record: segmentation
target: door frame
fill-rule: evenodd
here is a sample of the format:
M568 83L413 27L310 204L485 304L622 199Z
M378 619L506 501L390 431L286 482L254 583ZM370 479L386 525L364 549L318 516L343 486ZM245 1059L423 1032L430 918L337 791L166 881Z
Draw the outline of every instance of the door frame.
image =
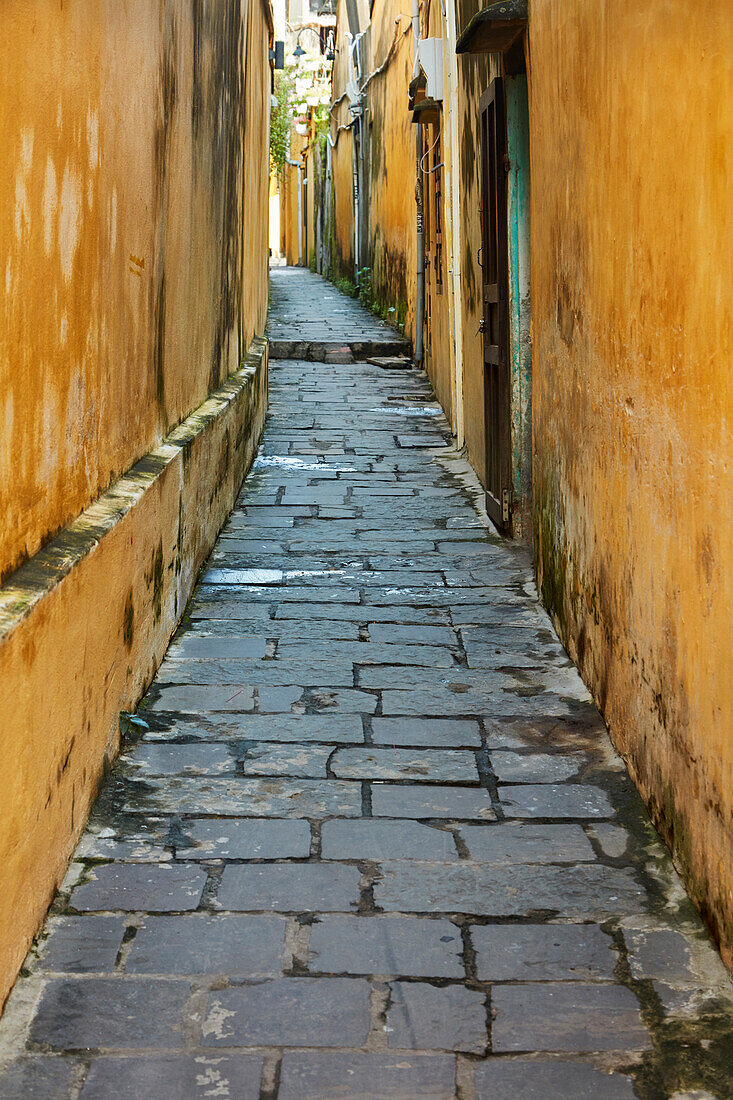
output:
M512 491L509 319L509 260L507 182L508 160L507 154L506 109L503 77L496 77L480 98L482 251L481 262L484 406L486 510L502 533L510 528Z

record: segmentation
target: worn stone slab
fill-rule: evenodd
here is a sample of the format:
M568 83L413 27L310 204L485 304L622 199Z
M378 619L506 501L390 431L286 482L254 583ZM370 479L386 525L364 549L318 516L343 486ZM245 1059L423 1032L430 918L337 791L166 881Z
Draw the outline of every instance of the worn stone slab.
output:
M526 863L570 863L594 861L596 857L589 841L580 825L568 824L497 824L483 826L462 825L458 827L458 834L467 847L470 858L476 862L521 864Z
M414 626L380 623L373 623L368 630L371 641L378 643L404 645L430 645L455 647L457 643L457 636L453 628L446 626Z
M236 724L227 724L226 731L228 736L236 737L248 742L262 741L267 742L298 743L320 742L333 744L346 743L363 743L364 736L361 718L355 714L326 714L303 714L293 715L275 714L246 716L238 720Z
M417 1100L455 1100L455 1059L448 1055L407 1056L402 1054L348 1052L313 1052L286 1053L283 1059L278 1100Z
M87 873L89 880L74 888L69 904L76 910L144 910L160 912L194 910L199 904L207 878L206 870L198 867L167 864L158 865L143 863L112 863L92 866Z
M204 1047L226 1046L345 1047L360 1047L365 1043L369 1029L369 984L362 979L297 977L276 979L255 985L234 987L210 994L202 1026L202 1043Z
M620 1073L606 1073L587 1062L537 1058L503 1058L489 1058L474 1069L473 1082L476 1100L496 1100L500 1097L515 1100L606 1100L633 1100L636 1096L631 1077Z
M400 779L416 781L449 783L453 782L477 783L479 779L475 756L470 752L446 749L439 751L428 749L351 747L338 749L332 758L331 767L333 774L341 778L362 779Z
M309 946L309 969L313 972L354 974L464 978L462 958L463 945L459 928L447 920L373 916L329 916L317 919L312 927Z
M47 936L39 946L39 958L36 965L42 970L63 973L82 973L109 972L113 970L121 946L126 924L125 918L120 916L90 916L79 917L66 916L50 918L45 928Z
M149 1097L158 1100L204 1100L213 1096L235 1100L259 1100L262 1071L264 1059L261 1054L232 1054L225 1055L198 1054L182 1055L115 1057L101 1057L93 1060L80 1096L82 1100L143 1100Z
M405 646L364 642L335 642L331 640L322 641L314 640L311 644L305 643L282 642L278 644L277 659L289 662L309 660L308 653L312 653L311 660L328 659L326 655L330 652L333 662L351 661L355 665L367 665L382 664L416 666L431 668L452 668L455 663L450 648L433 645L413 645Z
M254 691L251 685L203 685L188 684L179 686L154 687L143 702L143 708L153 711L203 712L224 711L251 711L254 707Z
M257 688L261 685L326 685L330 687L351 687L354 681L353 662L317 661L288 662L283 660L251 661L232 660L216 661L186 660L165 661L159 670L157 682L161 691L174 684L220 685L233 684L229 697L238 689Z
M306 703L302 702L306 696L305 689L301 686L292 686L283 685L274 687L260 686L257 690L257 708L260 713L290 713L298 711L304 712Z
M586 819L613 818L616 812L605 790L586 784L548 784L499 786L499 797L507 817L529 818Z
M74 855L75 860L118 860L126 862L137 862L160 863L172 861L172 853L164 847L164 826L160 826L160 819L156 819L149 827L146 821L141 828L133 828L129 822L116 822L115 827L105 826L98 830L97 822L92 820L82 837Z
M268 516L246 514L241 512L234 513L221 533L221 538L256 539L260 541L268 541L281 540L293 526L296 513L291 509L282 509L268 508Z
M201 742L194 744L144 744L135 746L134 751L123 755L119 761L127 774L136 777L197 774L219 775L236 772L236 757L226 745Z
M263 742L246 747L240 766L242 773L246 775L273 775L315 778L326 778L328 761L334 750L332 745L297 744L291 743L282 745Z
M377 707L378 695L354 689L333 689L326 687L313 687L303 689L293 709L297 712L328 714L373 714ZM268 696L267 689L260 689L258 696L260 712L268 709ZM275 690L270 688L271 693Z
M561 647L542 646L529 640L514 637L510 640L502 640L500 644L481 645L466 643L466 658L469 669L493 669L511 666L526 668L536 667L541 668L553 664L569 667L570 663L569 659Z
M415 861L385 862L381 866L381 876L374 885L375 903L385 911L463 913L490 916L530 916L540 911L561 914L570 919L597 920L637 911L644 905L646 893L629 870L593 864L570 866L525 865L521 867L494 866L466 861L437 863Z
M525 716L530 717L551 715L559 717L568 716L574 713L569 701L558 695L547 693L541 694L521 695L514 691L485 688L480 690L433 686L425 684L422 688L410 690L390 689L385 685L382 691L382 713L386 715L473 716L499 717L504 716Z
M124 972L131 974L192 975L199 974L216 974L255 977L278 975L282 972L286 920L275 915L232 916L207 913L184 916L148 916L143 919L134 938L128 948Z
M289 819L206 818L186 820L181 826L175 849L178 859L221 859L254 860L307 858L310 853L311 841L310 825L307 820Z
M120 1049L137 1048L180 1048L183 1041L183 1014L190 995L187 983L178 981L90 977L86 978L55 978L50 980L43 990L38 1007L30 1024L29 1039L32 1044L41 1044L53 1050Z
M492 1029L492 1047L495 1052L514 1051L631 1051L648 1049L652 1040L642 1020L638 1002L631 991L625 987L607 984L557 983L526 983L522 985L497 985L492 990L492 1007L494 1014Z
M284 575L281 569L270 569L254 568L250 569L232 568L211 568L206 571L201 579L201 584L236 585L280 585L283 581Z
M532 784L539 783L554 783L575 777L587 760L578 754L574 756L557 754L527 753L519 753L495 750L490 750L490 757L492 769L499 782Z
M647 922L643 925L628 919L623 925L623 933L628 953L629 966L634 979L651 979L673 988L702 987L721 995L733 1009L733 982L714 945L704 932L692 937L669 927L660 927Z
M423 718L390 718L376 717L371 721L374 744L433 747L437 748L464 747L480 748L482 743L480 731L477 722L457 719Z
M381 861L387 859L418 859L451 860L457 858L455 844L450 832L420 824L415 821L398 819L361 819L327 821L323 824L321 832L322 858L338 860L364 860Z
M346 620L369 623L381 622L434 625L436 623L445 625L449 623L448 611L441 608L416 608L405 606L396 608L375 606L331 605L315 601L311 603L291 604L282 603L277 606L274 619L333 620ZM320 602L320 588L316 594Z
M486 998L483 993L455 985L438 987L424 983L405 983L395 982L390 985L390 1002L386 1021L387 1041L390 1048L433 1051L442 1050L484 1054L487 1047L487 1021Z
M374 816L421 819L441 818L457 820L463 819L494 820L495 815L489 791L478 787L468 787L374 783L372 790L372 806Z
M613 859L623 858L627 853L632 840L631 832L624 827L606 822L598 822L589 827L589 833L597 843L604 854Z
M177 778L169 777L164 780L148 779L145 784L123 790L115 808L122 812L135 813L167 813L171 814L270 817L360 816L362 807L361 784L353 782L331 780L283 779L183 777Z
M77 1060L50 1056L22 1056L0 1066L0 1096L5 1100L28 1100L32 1097L53 1100L71 1100L71 1096L76 1096L76 1083L81 1067Z
M203 660L238 659L248 658L253 659L265 657L267 637L233 636L222 637L201 635L194 632L188 632L174 639L166 655L170 658L187 658Z
M477 958L477 973L480 980L497 981L612 980L619 956L613 949L612 939L596 924L560 924L528 925L508 924L474 926L471 930L471 937Z
M484 698L495 692L507 691L515 684L511 675L502 672L486 673L470 673L465 669L457 667L437 675L426 669L389 665L363 668L360 674L360 685L365 688L398 690L409 688L418 699L424 691L440 685L455 694L475 694L479 691Z
M281 912L351 911L359 902L360 871L356 867L333 864L296 863L284 864L230 865L225 867L215 903L217 907L225 910L248 911L271 910Z

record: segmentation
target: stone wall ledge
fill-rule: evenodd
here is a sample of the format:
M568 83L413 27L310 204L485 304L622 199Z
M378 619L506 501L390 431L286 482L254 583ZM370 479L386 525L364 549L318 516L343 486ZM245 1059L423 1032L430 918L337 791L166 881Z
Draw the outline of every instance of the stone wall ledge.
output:
M250 346L243 367L229 378L221 388L213 393L157 446L136 463L93 503L0 585L0 646L8 633L73 569L78 565L140 500L173 461L187 450L194 439L211 425L252 386L259 371L266 368L267 340L255 336Z
M200 570L232 508L257 450L267 408L268 341L254 338L242 368L31 559L10 576L0 590L0 682L3 686L3 735L0 739L0 864L3 868L3 889L0 893L0 1007L5 999L63 876L108 764L120 748L119 713L133 710L151 681L187 604Z

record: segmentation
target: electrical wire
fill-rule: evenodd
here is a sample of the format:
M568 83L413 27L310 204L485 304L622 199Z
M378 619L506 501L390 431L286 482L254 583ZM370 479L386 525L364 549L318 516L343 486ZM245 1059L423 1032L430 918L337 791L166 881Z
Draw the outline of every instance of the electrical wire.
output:
M440 130L434 142L426 151L420 159L420 170L425 174L431 174L435 172L445 165L442 161L431 169L425 169L423 166L425 160L435 148L442 137L443 133L443 124L441 120L441 125Z

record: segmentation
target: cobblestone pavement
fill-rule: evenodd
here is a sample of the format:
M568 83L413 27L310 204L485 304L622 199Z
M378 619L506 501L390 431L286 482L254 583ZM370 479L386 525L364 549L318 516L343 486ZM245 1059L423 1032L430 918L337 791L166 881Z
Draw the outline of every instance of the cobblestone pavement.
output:
M448 428L421 372L281 360L271 370L271 408L264 445L139 715L148 728L126 722L130 741L105 786L61 892L0 1024L2 1098L348 1100L355 1098L501 1100L725 1100L733 1095L731 986L580 680L537 600L528 555L491 532L468 464L451 449ZM307 275L314 315L336 291Z
M367 355L376 352L383 355L401 352L409 354L409 346L395 329L365 309L356 301L345 295L310 271L297 268L275 267L271 269L268 331L272 358L338 359L341 352L354 350L358 354Z

